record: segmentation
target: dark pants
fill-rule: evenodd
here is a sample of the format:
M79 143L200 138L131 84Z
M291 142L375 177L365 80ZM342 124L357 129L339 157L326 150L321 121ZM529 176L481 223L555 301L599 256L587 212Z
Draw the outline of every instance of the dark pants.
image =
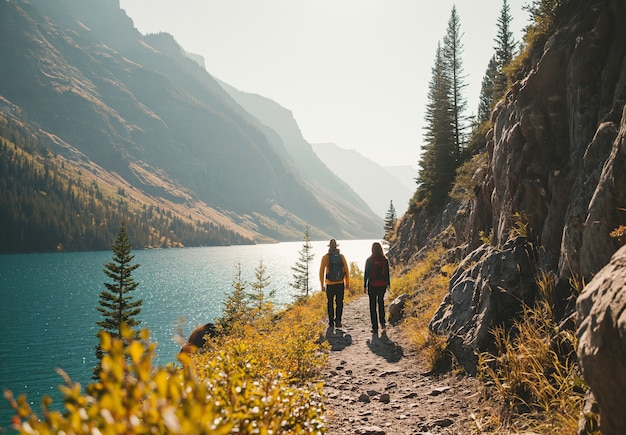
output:
M329 325L333 326L338 323L341 323L343 309L344 291L344 282L339 284L326 285L327 307L328 317L329 321Z
M385 319L384 296L386 291L386 287L370 287L368 290L369 300L369 304L371 321L373 330L378 330L378 324L380 323L382 327L385 327Z

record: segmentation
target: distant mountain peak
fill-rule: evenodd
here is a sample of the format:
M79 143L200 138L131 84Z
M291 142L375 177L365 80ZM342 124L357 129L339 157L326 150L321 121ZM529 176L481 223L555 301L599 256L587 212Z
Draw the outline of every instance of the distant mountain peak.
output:
M384 218L392 200L397 214L403 214L414 191L407 185L406 178L409 169L405 168L401 172L393 169L388 169L365 157L354 149L344 149L333 143L317 143L312 145L315 152L326 165L356 191L377 215Z
M305 229L310 225L312 237L374 238L383 234L382 222L353 190L323 164L303 138L292 112L264 97L227 90L206 71L200 57L186 52L176 41L175 36L165 33L141 35L116 0L18 0L0 3L0 97L11 104L0 104L0 115L10 115L10 109L20 113L20 122L28 123L27 129L60 138L83 159L122 181L119 189L127 194L120 201L133 201L128 211L138 217L148 206L142 203L144 196L163 200L164 214L187 222L191 213L182 214L180 204L196 203L205 208L219 211L219 223L213 213L194 220L193 224L208 228L213 224L222 226L224 217L232 221L228 228L244 228L255 233L254 241L300 240ZM53 158L42 151L42 155L31 158Z

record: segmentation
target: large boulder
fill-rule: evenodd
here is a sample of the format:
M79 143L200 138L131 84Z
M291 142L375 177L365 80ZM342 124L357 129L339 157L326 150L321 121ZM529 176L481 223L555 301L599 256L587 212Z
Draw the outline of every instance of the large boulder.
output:
M615 253L608 264L602 269L584 289L577 301L577 312L579 324L578 334L579 340L578 357L584 378L589 385L598 403L600 411L600 422L602 433L607 435L624 433L626 426L626 347L626 245Z
M534 252L530 243L524 237L517 237L508 241L501 249L488 245L482 245L466 257L461 263L450 280L449 292L430 322L430 328L435 334L448 335L448 347L463 368L469 373L475 373L476 369L478 352L491 349L494 340L490 331L496 325L509 325L512 319L522 311L524 304L533 305L538 289L534 277Z

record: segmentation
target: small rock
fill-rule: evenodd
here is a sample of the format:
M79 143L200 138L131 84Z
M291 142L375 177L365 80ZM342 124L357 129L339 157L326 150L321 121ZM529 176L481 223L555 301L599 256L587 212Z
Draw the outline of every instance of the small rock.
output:
M391 382L385 386L385 390L388 390L397 388L397 383L395 382Z
M437 396L449 390L451 388L449 387L438 387L440 388L436 388L430 392L430 395L433 396Z
M361 393L358 400L360 401L358 402L369 403L370 403L371 400L369 395L365 394L366 393Z
M443 419L439 419L432 422L433 425L444 428L445 427L451 426L454 422L452 419L448 418L441 418Z
M402 294L392 301L388 308L389 316L389 320L392 325L396 324L402 319L404 306L408 298L408 294Z
M363 435L385 435L385 431L381 428L377 426L370 426L368 427L364 427L357 429L356 434Z
M380 396L379 401L383 403L390 403L390 395L387 393L385 393Z
M373 390L368 390L367 392L368 396L375 396L381 394L377 391Z

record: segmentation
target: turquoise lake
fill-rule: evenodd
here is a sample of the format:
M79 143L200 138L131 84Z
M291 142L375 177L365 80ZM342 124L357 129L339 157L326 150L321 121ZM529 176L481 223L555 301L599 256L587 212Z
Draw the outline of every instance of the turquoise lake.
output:
M61 397L57 387L63 382L55 370L60 367L75 381L85 385L91 382L97 328L95 322L99 320L98 297L108 279L103 272L104 264L112 259L112 251L95 252L0 255L0 389L10 389L15 395L26 394L32 407L39 413L42 396L51 396L58 407ZM264 245L133 251L134 261L141 266L132 273L139 285L132 297L144 300L140 317L142 328L149 328L152 340L157 342L157 366L175 362L180 346L172 338L181 330L185 338L197 326L211 321L222 313L224 297L232 292L232 286L239 263L245 281L253 282L255 269L262 260L271 282L267 290L276 290L274 301L278 305L291 303L296 294L290 283L294 281L292 268L298 260L302 241ZM373 240L339 241L339 247L349 263L355 262L362 270ZM314 255L311 284L313 291L319 291L318 270L321 257L327 252L327 241L312 242ZM0 398L0 428L6 428L12 412L4 398Z

